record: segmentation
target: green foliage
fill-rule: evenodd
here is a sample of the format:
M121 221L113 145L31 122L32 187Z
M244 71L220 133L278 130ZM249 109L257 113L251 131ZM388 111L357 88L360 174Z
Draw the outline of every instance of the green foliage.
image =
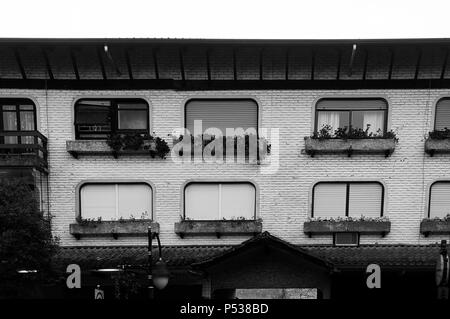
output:
M115 133L108 136L107 143L110 148L115 152L119 152L125 150L144 150L148 151L151 157L154 158L157 156L163 159L167 157L165 156L169 153L170 149L166 141L156 136L148 134L130 133Z
M125 270L117 273L111 276L114 284L115 294L115 299L130 299L134 297L138 294L139 290L144 287L140 282L136 273L129 271Z
M325 125L318 131L313 133L312 137L310 138L322 140L327 139L389 139L393 139L398 142L398 139L395 132L391 130L385 133L383 133L380 129L375 133L369 132L370 128L370 124L367 124L366 129L358 128L346 127L348 126L337 128L333 134L331 125Z
M444 130L435 130L431 132L429 132L429 137L432 139L442 140L443 139L449 139L450 137L450 129L446 128L442 129Z
M308 221L321 221L342 222L358 222L362 221L375 222L385 222L389 221L388 217L385 216L373 218L374 217L367 217L363 215L359 216L361 217L351 217L351 216L332 218L322 218L320 217L308 218Z
M15 298L28 297L30 293L29 286L46 283L56 278L56 274L52 268L52 258L57 250L57 239L52 236L50 226L50 220L39 211L35 193L27 184L18 180L10 180L0 182L0 298ZM17 270L36 270L39 272L32 274L18 274Z

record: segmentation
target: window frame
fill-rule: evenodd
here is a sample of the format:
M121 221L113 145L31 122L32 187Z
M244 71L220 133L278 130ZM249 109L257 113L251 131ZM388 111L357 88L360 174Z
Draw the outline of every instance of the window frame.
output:
M0 132L33 132L37 131L37 117L36 104L31 99L25 98L0 98ZM33 120L34 130L30 131L26 130L21 130L21 126L20 115L21 111L20 109L20 105L33 105L33 110L25 110L22 112L33 112ZM5 113L15 113L17 126L17 130L4 130L3 115ZM3 108L4 105L15 105L15 110L8 111L4 111ZM22 135L17 137L18 144L22 144ZM0 143L4 143L4 137L0 137Z
M427 218L431 218L431 203L432 189L435 184L442 183L450 184L450 180L437 180L432 183L429 188L428 201L428 207Z
M257 117L256 120L257 127L255 128L256 132L257 138L259 138L260 116L260 108L259 104L257 100L251 97L239 97L235 98L229 97L219 98L221 97L206 98L202 98L197 97L193 98L190 98L184 102L183 113L183 129L187 129L186 125L187 123L187 105L192 102L199 101L250 101L256 104L257 109L256 114ZM222 132L224 137L226 134L226 132ZM193 136L193 131L189 133ZM203 132L206 129L204 128ZM202 132L202 136L204 135Z
M150 130L150 106L147 100L143 98L130 98L126 97L122 98L91 98L87 97L85 98L81 98L75 101L74 108L74 116L75 138L77 140L105 140L104 137L81 137L78 127L78 111L81 102L88 101L108 101L112 104L109 108L109 114L111 118L111 132L98 132L100 133L93 132L88 134L92 135L126 133L132 133L149 134ZM122 103L141 103L146 105L146 129L119 129L118 126L119 111L118 104Z
M438 113L437 111L439 103L444 100L450 100L450 97L446 96L445 97L439 98L435 104L434 107L434 116L433 121L434 119L433 126L432 130L435 131L436 129L436 121ZM450 129L450 122L448 128Z
M311 218L314 218L314 213L315 193L315 189L317 185L322 184L346 184L346 203L345 216L343 217L348 217L349 209L350 192L349 192L351 183L352 184L377 184L381 186L382 187L381 202L381 206L380 217L383 217L384 215L385 193L385 189L384 184L378 181L320 181L316 183L315 183L312 189L311 215Z
M360 240L361 234L358 232L336 232L334 233L333 234L333 246L338 247L358 247L360 244ZM356 244L337 244L336 241L336 235L341 234L345 234L347 233L356 234L357 237Z
M343 109L335 109L330 111L336 112L348 112L348 119L349 124L348 129L352 128L352 117L353 112L374 111L384 111L384 127L383 134L386 134L388 130L389 107L389 103L386 99L379 97L370 97L366 98L362 97L348 98L324 98L320 98L320 99L316 101L314 109L315 113L314 126L314 132L317 133L319 129L317 126L318 124L318 112L331 112L328 110L318 110L318 106L320 102L324 100L333 101L339 100L340 101L371 100L381 100L386 104L386 109L381 110L377 109L357 109L353 110Z
M148 218L153 221L154 219L154 209L155 199L154 188L152 184L148 182L144 181L87 181L79 184L76 191L77 195L77 209L76 216L77 214L77 219L81 220L83 219L82 212L82 205L81 192L82 188L88 185L117 185L115 184L124 185L145 185L149 187L151 192L151 211ZM140 220L137 217L136 220Z
M192 181L187 183L186 183L183 188L182 195L183 193L183 220L186 220L186 190L189 185L196 184L210 184L214 185L221 184L245 184L250 185L254 188L255 192L254 201L254 209L252 222L257 220L258 204L257 197L258 199L258 189L256 185L252 182L250 181ZM209 219L207 220L200 220L203 221L223 221L219 219ZM226 220L229 221L231 220Z

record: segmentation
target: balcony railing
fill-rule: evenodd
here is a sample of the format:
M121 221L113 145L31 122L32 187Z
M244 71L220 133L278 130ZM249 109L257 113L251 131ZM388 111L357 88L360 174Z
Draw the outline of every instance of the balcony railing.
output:
M19 167L34 167L42 171L48 172L48 163L47 138L38 131L0 131L0 166Z

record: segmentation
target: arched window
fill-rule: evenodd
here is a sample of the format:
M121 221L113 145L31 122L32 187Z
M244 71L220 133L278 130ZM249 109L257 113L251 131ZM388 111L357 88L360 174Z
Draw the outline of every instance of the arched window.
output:
M443 130L446 128L450 129L450 98L443 98L437 102L435 112L435 120L434 129L437 130Z
M186 219L199 220L224 220L243 219L250 220L255 219L256 209L256 188L252 183L246 182L194 182L189 184L185 187L184 194L184 216Z
M81 99L76 102L75 107L75 130L77 139L106 139L109 134L116 133L149 133L149 106L147 102L141 99Z
M450 214L450 181L439 181L432 184L430 188L429 207L429 218L441 218L445 217Z

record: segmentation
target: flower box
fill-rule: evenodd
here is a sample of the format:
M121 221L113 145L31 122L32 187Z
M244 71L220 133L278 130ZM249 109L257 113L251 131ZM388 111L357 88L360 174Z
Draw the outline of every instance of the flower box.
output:
M304 223L304 232L310 236L313 234L328 234L342 232L354 232L372 234L376 234L378 233L384 235L390 232L391 225L391 221L309 221Z
M437 153L446 154L450 154L450 139L436 139L428 138L425 142L425 152L431 156L432 156Z
M143 147L137 150L128 149L124 150L116 151L112 150L110 146L108 145L106 140L70 140L66 142L66 148L67 152L71 154L74 158L78 158L79 155L113 155L116 159L120 155L146 155L150 158L150 150L155 150L156 144L152 141L148 140L144 141ZM144 149L144 147L147 148L149 149Z
M262 222L255 220L222 220L218 221L214 220L206 221L197 221L185 220L175 224L175 233L183 238L185 234L210 235L212 234L217 236L219 238L223 234L231 235L248 234L257 234L262 232Z
M450 220L432 219L423 219L420 225L420 232L426 236L426 237L430 235L431 234L450 234Z
M387 157L391 155L394 151L396 146L396 140L393 138L374 138L352 139L338 139L334 138L328 139L317 139L309 137L305 137L305 152L312 157L317 154L346 154L350 156L353 154L383 154Z
M117 239L119 235L132 236L147 236L148 232L148 228L151 224L152 232L159 233L159 224L150 220L126 220L124 221L84 221L77 223L70 224L70 233L78 239L83 236L112 236Z

